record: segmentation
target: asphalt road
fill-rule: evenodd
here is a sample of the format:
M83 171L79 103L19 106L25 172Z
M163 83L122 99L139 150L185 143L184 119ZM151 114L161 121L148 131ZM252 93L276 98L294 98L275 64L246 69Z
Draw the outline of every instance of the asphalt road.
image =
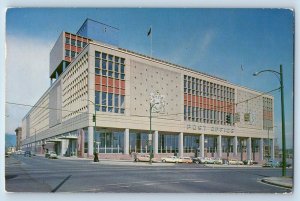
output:
M17 156L12 156L6 159L6 170L5 174L6 180L6 190L9 192L85 192L140 193L278 193L291 192L291 190L265 184L260 182L261 178L270 176L274 177L281 175L281 168L208 168L201 165L193 164L177 164L166 166L163 165L159 166L134 166L127 163L122 164L113 161L104 163L94 163L90 160L82 160L48 159L38 156L31 157ZM287 175L292 176L292 169L287 169Z

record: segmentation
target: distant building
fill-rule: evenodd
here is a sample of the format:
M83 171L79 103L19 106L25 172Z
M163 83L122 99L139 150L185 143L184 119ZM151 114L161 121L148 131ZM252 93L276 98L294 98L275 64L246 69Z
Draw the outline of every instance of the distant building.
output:
M274 149L267 146L274 146L274 133L273 129L274 109L274 100L273 96L231 83L221 78L134 52L118 47L118 29L92 20L87 20L77 33L62 32L50 53L50 68L49 75L51 82L51 86L43 95L23 119L22 125L23 133L22 141L24 149L54 149L59 155L86 157L92 157L94 152L100 152L100 157L111 158L130 158L130 153L148 153L152 150L156 157L175 154L179 156L194 156L198 151L200 156L208 156L223 158L230 157L244 160L251 159L258 161L264 160L265 154L269 149L274 156ZM153 112L152 125L152 131L149 135L150 94L163 94L164 104L156 105L164 109L161 114Z
M16 135L16 150L20 150L21 149L21 145L22 133L22 127L19 127L15 129Z

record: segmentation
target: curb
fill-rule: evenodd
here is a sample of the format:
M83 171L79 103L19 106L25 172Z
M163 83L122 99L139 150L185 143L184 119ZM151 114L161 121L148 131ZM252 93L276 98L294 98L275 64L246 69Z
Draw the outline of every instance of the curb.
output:
M293 188L293 184L285 184L281 182L271 181L267 178L263 178L262 180L261 178L261 182L272 185L285 188L291 189Z

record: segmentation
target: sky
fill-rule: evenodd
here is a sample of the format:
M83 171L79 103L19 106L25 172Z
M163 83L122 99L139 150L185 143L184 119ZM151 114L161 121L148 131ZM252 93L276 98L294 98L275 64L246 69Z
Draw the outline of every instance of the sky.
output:
M293 144L293 34L294 13L287 9L161 9L64 9L60 8L46 9L39 8L35 9L21 8L23 9L8 9L6 16L6 101L34 105L50 85L49 74L49 57L50 51L61 32L65 31L76 33L86 18L90 18L110 25L120 29L119 46L143 54L150 55L150 41L146 34L152 25L153 57L184 66L225 79L235 84L264 92L280 87L278 80L272 73L264 73L257 77L251 76L254 72L266 69L278 70L281 63L283 67L285 99L286 133L287 148L291 148ZM16 128L21 125L22 119L31 108L5 104L6 122L5 133L13 133ZM280 146L281 144L281 129L280 90L273 93L275 101L275 131Z

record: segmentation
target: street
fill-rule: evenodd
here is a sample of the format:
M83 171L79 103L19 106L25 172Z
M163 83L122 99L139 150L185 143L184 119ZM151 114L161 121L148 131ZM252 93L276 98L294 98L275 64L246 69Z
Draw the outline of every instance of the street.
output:
M252 167L246 168L209 168L196 164L190 164L148 165L129 165L114 161L108 162L93 163L92 160L73 159L47 159L41 156L25 157L21 155L16 155L5 159L5 166L6 190L9 192L84 192L131 193L278 193L291 192L291 189L286 189L266 184L259 181L264 177L277 177L281 175L281 168L256 168ZM293 173L292 169L287 169L287 175L291 177Z

